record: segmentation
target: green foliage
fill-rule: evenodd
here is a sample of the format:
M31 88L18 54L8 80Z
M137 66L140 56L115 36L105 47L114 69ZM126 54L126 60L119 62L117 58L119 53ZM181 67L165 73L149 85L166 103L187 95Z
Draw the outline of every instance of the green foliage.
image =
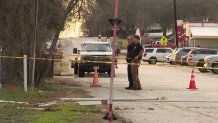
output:
M56 123L54 122L61 123L70 123L68 122L75 123L81 123L87 121L91 121L96 118L95 116L96 114L92 112L92 107L88 106L69 105L68 105L64 105L66 106L60 106L45 112L40 112L34 117L39 117L33 121L29 122L32 123ZM99 113L101 112L96 112Z
M84 123L92 121L92 122L101 119L101 113L99 110L95 110L93 106L79 106L74 104L60 105L62 106L53 107L49 107L44 111L38 111L30 109L29 108L31 107L25 107L21 105L16 104L9 104L3 103L1 104L0 105L0 122L3 123L9 122L24 123Z
M32 117L27 116L23 116L27 114L32 115L34 116L32 112L28 110L23 109L19 109L21 108L19 107L23 105L14 104L10 104L2 103L0 105L0 122L3 123L14 122L19 123L23 123L28 122L25 120L33 117L31 116Z
M118 46L120 43L122 48L127 48L128 43L127 39L119 39L118 42Z

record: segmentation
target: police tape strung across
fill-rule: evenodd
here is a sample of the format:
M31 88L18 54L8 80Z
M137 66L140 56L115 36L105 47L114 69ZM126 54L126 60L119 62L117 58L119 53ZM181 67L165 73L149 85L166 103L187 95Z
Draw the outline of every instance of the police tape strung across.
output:
M149 64L143 63L137 64L133 63L121 62L116 62L116 64L128 64L135 65L150 66L163 66L170 67L185 68L190 68L201 69L214 70L218 70L218 68L214 67L206 67L202 66L204 67L194 66L184 66L172 65L168 64L170 65L164 64ZM112 64L112 62L110 61L101 61L85 60L72 60L61 58L57 59L53 58L35 58L37 60L47 61L62 62L75 62L82 63L86 62L93 63L101 63ZM23 59L23 57L21 56L0 56L0 58L11 59ZM33 60L34 58L32 57L28 57L27 59ZM196 63L206 63L203 61L199 61ZM214 62L214 63L218 63L218 62Z

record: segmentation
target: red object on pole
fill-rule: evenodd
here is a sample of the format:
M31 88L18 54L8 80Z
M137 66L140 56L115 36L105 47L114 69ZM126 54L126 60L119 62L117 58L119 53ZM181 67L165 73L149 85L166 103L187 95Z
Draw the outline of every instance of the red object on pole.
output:
M15 85L11 84L9 86L9 91L13 93L14 91L14 86Z
M118 23L117 25L118 12L119 0L115 0L115 15L114 17L115 21L113 31L114 31L113 36L113 47L111 48L113 48L112 52L113 50L112 57L111 73L110 80L110 86L109 101L109 111L104 118L105 119L109 120L110 123L112 120L116 120L117 119L113 114L112 108L113 96L113 83L115 75L115 55L116 45L117 33Z

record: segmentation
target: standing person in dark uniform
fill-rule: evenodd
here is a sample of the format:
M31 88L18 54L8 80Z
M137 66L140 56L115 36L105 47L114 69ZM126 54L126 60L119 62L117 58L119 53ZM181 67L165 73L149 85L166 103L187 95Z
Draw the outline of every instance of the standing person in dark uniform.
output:
M130 89L133 90L139 90L143 89L141 87L140 81L138 75L138 69L140 65L140 60L142 59L142 55L144 51L144 50L142 46L139 41L140 39L140 37L136 35L135 34L133 42L134 44L131 55L131 71L133 83L133 88Z
M131 71L131 64L130 66L131 60L131 56L133 47L133 43L134 37L133 36L129 36L128 39L128 44L127 51L126 62L128 63L127 70L128 76L129 86L124 88L127 89L131 89L133 87L133 83Z

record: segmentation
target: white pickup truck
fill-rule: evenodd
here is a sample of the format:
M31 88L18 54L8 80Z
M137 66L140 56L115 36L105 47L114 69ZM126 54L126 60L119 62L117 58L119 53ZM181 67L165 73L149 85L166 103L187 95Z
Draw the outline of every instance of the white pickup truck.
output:
M205 57L204 61L205 61L204 67L207 69L211 70L211 72L215 73L213 74L218 74L218 55L212 55Z
M111 69L111 65L112 64L108 63L112 61L112 49L110 43L106 42L95 42L91 41L93 42L86 42L82 44L82 49L79 54L78 61L79 62L74 65L73 65L75 70L73 71L77 71L79 77L83 77L85 74L85 72L89 73L90 72L94 72L94 68L95 66L98 67L98 72L101 73L107 73L110 77ZM77 53L76 49L75 48L74 53Z

